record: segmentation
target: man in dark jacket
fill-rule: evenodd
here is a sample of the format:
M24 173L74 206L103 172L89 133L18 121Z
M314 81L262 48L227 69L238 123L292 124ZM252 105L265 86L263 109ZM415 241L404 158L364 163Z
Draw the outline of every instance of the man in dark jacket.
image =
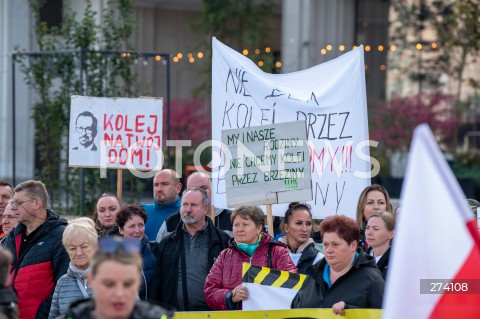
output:
M161 241L156 253L157 262L153 279L153 289L152 300L168 307L183 311L209 311L203 292L205 280L215 260L222 250L228 247L229 235L214 226L208 215L209 200L207 194L202 188L188 188L184 193L180 211L181 221L174 232Z
M69 263L69 257L62 243L62 237L67 221L52 210L47 209L48 193L43 182L30 180L19 184L15 189L15 193L10 203L12 210L16 215L19 224L7 237L3 246L13 254L14 258L10 271L10 283L16 290L19 300L20 319L47 318L48 316L55 285L59 278L66 273Z

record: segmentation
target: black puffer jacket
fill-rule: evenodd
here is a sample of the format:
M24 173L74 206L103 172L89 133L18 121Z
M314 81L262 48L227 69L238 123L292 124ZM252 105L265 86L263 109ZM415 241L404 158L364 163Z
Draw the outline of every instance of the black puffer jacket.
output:
M385 283L377 266L373 257L366 254L360 249L358 249L359 256L349 271L334 282L330 288L323 279L323 273L326 263L325 257L318 263L307 268L307 273L308 277L292 302L292 308L330 308L337 302L344 301L346 305L344 309L361 308L381 308Z
M144 301L137 301L134 308L133 312L128 319L162 319L173 318L173 313L168 311L163 308L159 306L148 303ZM66 313L65 318L68 319L94 319L93 312L95 308L94 300L90 299L86 299L72 303Z

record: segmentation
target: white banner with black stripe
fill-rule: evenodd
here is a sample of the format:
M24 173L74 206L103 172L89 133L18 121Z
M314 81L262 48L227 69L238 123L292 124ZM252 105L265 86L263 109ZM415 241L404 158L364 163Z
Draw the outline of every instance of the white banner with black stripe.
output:
M291 302L304 282L306 275L277 270L266 267L255 266L247 263L243 263L242 278L242 285L248 288L249 298L242 303L242 310L271 310L290 309Z

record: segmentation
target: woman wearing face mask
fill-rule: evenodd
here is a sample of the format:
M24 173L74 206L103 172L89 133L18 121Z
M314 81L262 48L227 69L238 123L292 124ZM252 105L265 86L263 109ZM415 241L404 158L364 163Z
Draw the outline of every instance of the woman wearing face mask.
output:
M93 219L95 223L95 227L97 231L99 237L105 237L109 236L109 232L116 226L116 216L120 208L120 202L118 198L114 195L109 193L105 193L98 198L93 215Z
M375 258L378 267L382 274L382 276L386 281L391 243L395 233L394 229L395 227L395 218L391 213L385 212L376 212L370 217L367 224L365 233L367 242L369 246L368 253Z
M305 271L308 266L315 264L323 258L323 254L315 248L315 241L310 237L312 230L312 216L309 205L294 202L290 204L288 209L285 214L284 221L284 230L286 235L280 238L279 241L287 245L290 257L298 269L298 273L305 274Z
M142 283L139 292L140 299L147 300L149 291L151 291L151 283L155 268L156 258L152 251L155 247L157 243L155 242L150 242L144 233L145 229L145 224L147 219L147 215L141 206L135 205L130 205L128 206L123 206L117 214L116 220L119 232L124 238L129 238L137 240L140 242L140 250L143 262L142 271Z
M133 239L99 238L99 249L95 252L91 264L91 271L88 276L88 281L93 292L93 298L76 302L72 304L66 314L65 318L70 319L163 319L171 318L172 314L159 306L150 304L144 301L136 300L137 292L141 282L141 272L142 260L139 252L140 246L138 241Z
M69 225L64 229L62 240L64 246L70 258L70 263L66 274L59 279L56 285L53 296L49 315L48 319L62 318L70 303L79 300L90 297L92 293L86 279L90 264L90 259L98 245L98 236L92 220L86 217L82 217L70 221Z
M368 246L365 241L365 228L368 220L373 213L383 211L393 213L389 195L386 189L382 186L377 184L373 184L365 188L360 195L357 205L356 218L357 223L360 229L361 235L359 246L361 248L365 251L367 250Z
M268 267L279 270L283 270L296 273L297 269L290 258L284 245L275 241L266 233L262 232L264 224L264 214L260 208L252 206L240 206L234 210L231 216L233 227L233 233L234 237L229 242L229 248L222 251L211 269L204 286L204 292L207 304L213 310L234 310L241 309L241 302L248 299L248 289L242 285L242 263L250 263L251 265Z

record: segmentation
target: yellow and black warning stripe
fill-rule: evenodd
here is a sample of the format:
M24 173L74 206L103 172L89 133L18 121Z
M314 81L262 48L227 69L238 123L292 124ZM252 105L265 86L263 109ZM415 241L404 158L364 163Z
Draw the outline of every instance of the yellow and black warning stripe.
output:
M243 263L242 272L242 282L247 283L253 283L268 286L279 287L297 290L301 288L307 275L291 273L290 272L277 270L266 267L256 266L247 263Z

